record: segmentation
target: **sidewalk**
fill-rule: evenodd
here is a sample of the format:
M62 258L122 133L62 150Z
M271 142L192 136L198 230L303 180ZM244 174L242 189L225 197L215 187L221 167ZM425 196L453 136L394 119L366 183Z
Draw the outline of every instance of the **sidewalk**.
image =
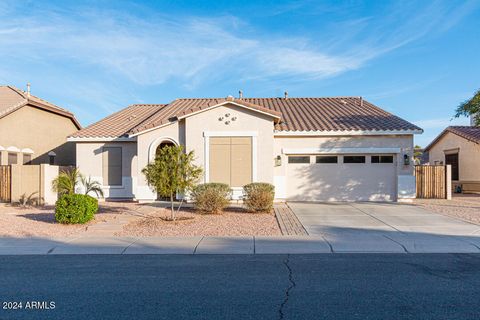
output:
M480 253L480 234L473 237L456 237L436 235L429 235L388 237L379 235L375 238L361 239L355 236L335 239L318 236L283 236L269 237L265 236L231 237L146 237L142 238L132 237L96 237L58 238L0 238L0 255L22 255L83 254L244 254L302 254L325 253L464 253Z

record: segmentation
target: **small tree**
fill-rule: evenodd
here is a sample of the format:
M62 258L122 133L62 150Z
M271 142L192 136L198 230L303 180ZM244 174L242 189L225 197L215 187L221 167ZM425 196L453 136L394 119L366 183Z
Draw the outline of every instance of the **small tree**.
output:
M457 107L455 113L455 117L457 118L461 116L473 116L474 122L475 125L480 126L480 89L476 91L476 92L472 98L463 102L458 106Z
M415 163L416 164L418 165L421 164L422 156L423 156L423 152L422 148L418 145L415 145L414 149L414 153L413 155Z
M165 146L159 150L153 163L148 164L142 171L145 176L148 183L160 196L169 198L171 205L171 219L176 221L174 202L176 193L184 194L192 190L202 173L202 169L193 164L194 158L194 151L185 153L182 146ZM180 210L183 200L177 210Z

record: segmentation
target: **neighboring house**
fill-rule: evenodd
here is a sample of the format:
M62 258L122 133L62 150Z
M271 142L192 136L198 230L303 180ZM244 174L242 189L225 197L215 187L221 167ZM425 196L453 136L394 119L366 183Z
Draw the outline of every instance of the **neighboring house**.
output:
M429 164L448 164L452 166L452 185L465 185L466 189L475 189L480 193L480 127L470 126L449 126L425 148L425 152L429 152Z
M49 163L57 165L75 165L75 144L67 142L67 136L82 128L72 113L37 97L11 86L0 86L0 165L13 164L30 164Z
M243 185L255 181L272 183L276 186L276 199L316 201L343 200L391 201L415 196L415 179L413 175L413 134L423 133L420 128L371 104L360 97L328 98L230 98L195 99L178 99L168 104L152 104L132 105L70 136L68 140L77 143L77 164L82 172L102 182L106 198L134 198L141 201L153 201L158 197L147 184L141 170L154 159L157 149L167 145L183 145L187 151L193 150L196 155L196 163L205 170L201 182L225 182L234 189L234 198L241 197Z

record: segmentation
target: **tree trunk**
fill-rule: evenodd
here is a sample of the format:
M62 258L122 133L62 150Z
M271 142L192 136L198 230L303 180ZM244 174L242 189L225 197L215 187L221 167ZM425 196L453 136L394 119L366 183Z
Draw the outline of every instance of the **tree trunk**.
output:
M171 218L174 222L175 221L175 217L174 202L173 194L170 195L171 207Z

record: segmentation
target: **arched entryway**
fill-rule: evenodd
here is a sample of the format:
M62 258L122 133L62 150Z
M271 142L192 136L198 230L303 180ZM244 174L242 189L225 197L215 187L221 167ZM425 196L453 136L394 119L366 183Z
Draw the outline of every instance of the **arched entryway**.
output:
M162 141L157 147L155 151L155 156L158 155L159 151L163 148L169 146L175 146L176 144L171 141L165 140L166 141Z
M178 144L174 139L167 137L161 137L159 138L158 138L150 144L149 151L149 162L151 162L155 161L156 156L161 149L166 147L169 146L178 146ZM155 200L159 200L166 201L170 199L162 197L161 196L157 194L157 199Z

